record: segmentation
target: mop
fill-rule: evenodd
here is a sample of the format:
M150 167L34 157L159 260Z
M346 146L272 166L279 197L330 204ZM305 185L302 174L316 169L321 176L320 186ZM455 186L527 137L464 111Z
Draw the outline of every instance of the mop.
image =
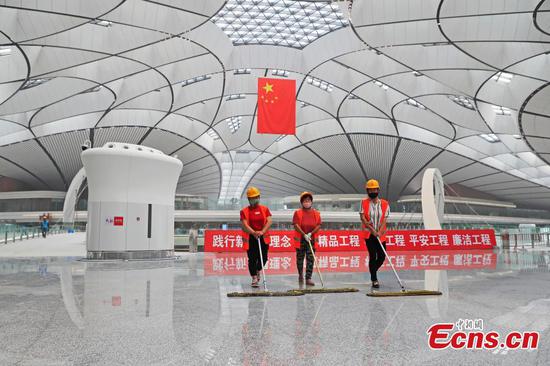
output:
M359 290L355 288L325 288L323 278L321 274L312 244L309 237L306 235L306 240L308 244L314 259L314 265L316 269L320 279L322 287L317 289L311 288L302 289L298 290L307 294L310 293L339 293L354 292L358 292Z
M297 296L304 295L304 291L299 290L277 291L269 291L267 286L264 261L263 260L263 255L261 245L261 237L257 239L260 256L260 258L262 265L262 269L263 291L247 292L236 292L228 293L226 297L272 297L293 296Z
M382 297L405 296L412 296L435 295L442 295L441 291L421 290L406 290L403 283L398 275L397 271L396 271L391 259L387 253L378 236L377 239L394 273L401 288L401 292L392 292L374 291L365 295L375 297Z

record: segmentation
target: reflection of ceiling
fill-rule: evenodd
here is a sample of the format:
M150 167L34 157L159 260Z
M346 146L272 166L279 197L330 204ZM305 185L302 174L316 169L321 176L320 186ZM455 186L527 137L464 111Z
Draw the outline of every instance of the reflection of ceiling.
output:
M16 179L36 189L65 189L80 166L80 143L89 138L96 147L110 140L148 145L178 156L185 164L178 187L180 193L216 195L223 202L240 196L247 184L257 184L265 195L288 196L306 189L319 193L361 193L366 177L378 177L391 198L418 192L424 167L439 167L447 183L456 183L522 206L547 207L550 203L550 55L550 5L547 1L529 0L511 2L394 0L355 0L350 13L347 2L308 2L301 8L287 0L175 1L75 1L25 2L9 0L0 5L0 175ZM297 79L297 136L256 135L256 78L263 76ZM273 14L292 14L297 21L273 25L266 19ZM235 39L226 37L230 25Z

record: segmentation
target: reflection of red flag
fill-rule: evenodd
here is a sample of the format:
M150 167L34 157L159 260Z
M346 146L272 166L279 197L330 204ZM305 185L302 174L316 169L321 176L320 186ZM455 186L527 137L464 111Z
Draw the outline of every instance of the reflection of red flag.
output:
M257 133L274 134L295 134L296 130L296 101L295 97L296 91L296 80L265 78L258 78L258 110Z
M112 296L112 305L113 307L117 306L121 306L121 296Z

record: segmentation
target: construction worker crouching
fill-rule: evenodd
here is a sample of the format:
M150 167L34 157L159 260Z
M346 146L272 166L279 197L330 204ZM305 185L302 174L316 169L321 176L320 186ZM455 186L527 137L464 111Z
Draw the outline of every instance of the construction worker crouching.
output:
M260 272L267 261L268 257L268 252L269 236L268 231L272 223L271 214L270 210L265 206L260 205L260 190L255 187L249 187L247 191L247 197L250 205L240 211L240 219L242 224L242 228L245 233L249 234L247 256L248 254L248 264L249 272L252 278L251 287L259 287L260 276Z
M363 226L365 240L369 255L369 269L373 288L379 288L379 283L377 277L377 271L383 264L385 260L384 250L382 250L381 245L386 249L386 222L390 212L389 203L385 200L378 197L380 188L378 181L374 179L369 179L366 184L368 198L362 201L360 211L360 216Z
M299 277L299 282L303 283L304 279L303 274L303 267L304 257L306 257L306 285L311 286L315 285L311 279L314 265L314 255L312 249L314 252L315 239L314 235L318 232L321 226L321 220L320 213L312 207L313 197L310 192L303 192L300 196L300 202L302 207L294 212L293 223L295 230L294 241L296 250L297 266Z

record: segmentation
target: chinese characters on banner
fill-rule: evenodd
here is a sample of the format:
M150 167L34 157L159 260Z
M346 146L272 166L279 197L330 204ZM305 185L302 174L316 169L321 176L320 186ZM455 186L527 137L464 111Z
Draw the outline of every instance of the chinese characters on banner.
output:
M425 270L429 269L440 270L454 270L482 268L489 269L496 268L497 257L495 253L484 250L454 250L444 251L439 250L426 252L400 252L390 256L397 270ZM318 253L318 264L321 271L326 272L368 272L368 253L365 251L347 252L338 252ZM204 269L206 275L248 275L248 270L246 253L207 253L204 259ZM292 253L270 253L266 269L267 274L278 274L282 275L296 273L296 255ZM387 260L380 270L390 270Z
M204 252L241 252L247 249L248 245L248 236L242 230L205 230L205 243ZM289 252L294 251L293 242L294 231L270 231L270 251Z
M467 249L490 249L497 245L494 230L410 230L408 231L389 231L386 237L388 250L393 251ZM325 230L318 233L317 237L316 248L319 252L348 251L366 250L362 231L343 231L335 230L331 231ZM205 235L205 252L237 252L244 251L247 247L246 242L248 238L241 230L206 230ZM284 231L271 231L270 252L294 252L294 245L293 241L294 231L288 230Z
M490 249L496 246L496 238L493 230L416 230L412 231L389 231L387 237L387 243L388 249L395 250L401 250L456 249Z

